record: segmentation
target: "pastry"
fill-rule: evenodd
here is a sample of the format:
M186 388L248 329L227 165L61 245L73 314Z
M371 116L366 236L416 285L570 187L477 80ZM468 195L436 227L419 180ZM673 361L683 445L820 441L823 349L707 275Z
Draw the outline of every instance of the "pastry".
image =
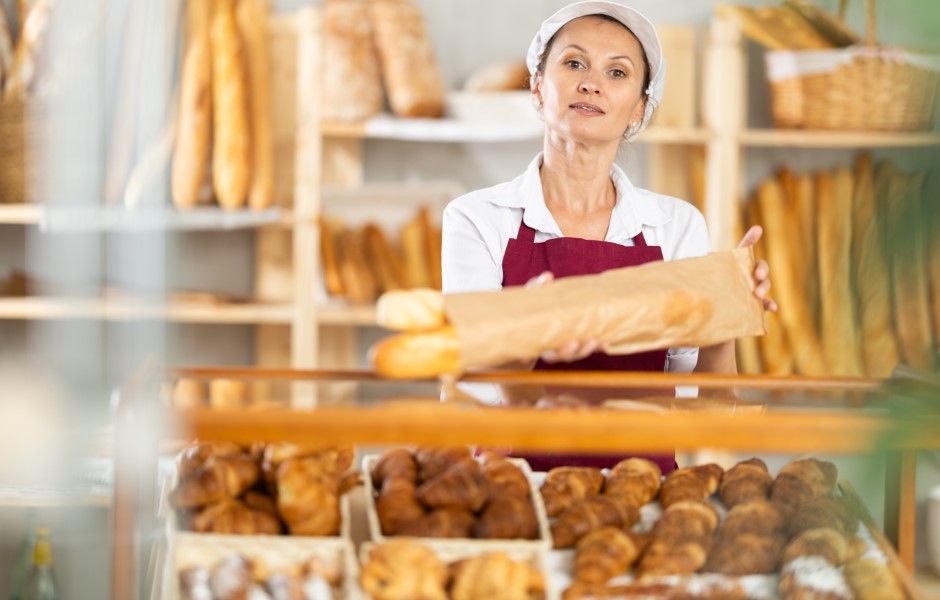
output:
M754 501L738 503L729 511L721 526L721 536L726 537L733 537L745 533L768 535L781 534L785 532L787 525L786 515L774 504L766 500L754 500Z
M565 548L574 545L581 537L594 530L606 526L611 526L628 528L639 520L639 510L635 507L622 502L613 497L602 495L597 495L578 501L560 515L551 527L554 548Z
M575 581L590 584L600 584L627 572L640 555L640 549L628 533L616 527L604 527L589 533L580 539L576 546L573 571Z
M224 499L236 497L249 488L259 479L259 469L255 461L246 455L213 456L206 460L204 465L180 483L170 494L170 503L177 508L194 508L217 502Z
M716 509L709 502L698 500L676 502L665 509L653 528L652 533L657 540L674 540L712 536L718 528L720 518Z
M842 572L820 557L814 556L796 558L784 564L782 568L778 588L782 600L853 600L854 596Z
M418 475L417 464L413 455L407 448L396 448L386 452L372 464L371 473L373 484L377 487L381 487L386 479L402 478L412 483L417 482Z
M849 537L856 533L859 520L857 514L848 503L842 497L828 496L821 496L801 505L792 516L789 523L788 531L791 537L807 530L822 527L831 527L844 536Z
M210 578L210 586L214 600L238 600L247 599L253 583L252 575L253 565L251 561L241 555L232 555L220 562L212 571Z
M473 462L471 450L466 446L448 446L446 447L425 447L417 449L414 454L418 467L419 482L425 482L459 463Z
M513 560L504 552L490 552L460 561L452 566L453 582L451 589L451 600L532 600L544 597L545 591L545 581L541 573L526 563Z
M336 474L319 462L302 459L291 459L282 463L277 471L277 508L291 534L311 536L333 536L339 533L341 518L338 490L339 480Z
M405 536L439 538L471 538L472 529L476 520L473 514L465 509L449 507L434 510L412 521L407 521L399 525L397 533Z
M833 492L838 476L838 470L833 463L810 458L793 461L781 468L778 475L794 475L809 485L814 497L825 496Z
M709 553L707 560L703 568L703 572L719 573L727 575L739 576L775 573L786 538L780 534L767 534L741 533L735 536L730 537L723 534Z
M904 600L907 596L902 590L896 578L885 563L876 559L870 558L848 562L844 567L845 577L857 600Z
M485 65L472 73L463 84L463 90L469 92L490 92L524 90L528 89L530 76L527 66L524 61L509 61Z
M705 565L709 551L715 542L711 536L696 538L685 538L677 541L654 539L646 549L636 569L636 576L641 579L661 576L690 574L696 572Z
M242 450L238 445L231 442L206 440L194 440L180 451L176 457L177 472L180 479L186 479L201 468L209 458L216 456L225 456L242 454Z
M718 464L707 464L675 470L665 477L660 492L660 502L665 509L672 504L686 500L704 500L716 492L724 470Z
M766 464L758 458L752 458L738 463L723 474L719 486L719 495L726 507L731 508L740 503L749 501L766 499L773 480L767 469Z
M394 290L399 290L407 286L407 282L403 264L380 228L374 224L370 223L363 228L363 234L365 246L365 255L372 268L380 292L386 292Z
M415 521L424 516L426 512L424 508L415 498L415 485L410 481L401 477L386 479L376 500L376 510L383 535L392 535L398 533L402 525Z
M485 451L480 455L480 468L485 480L486 493L488 498L493 499L511 496L524 499L531 504L529 480L520 468L505 458L493 452Z
M539 528L538 521L533 504L527 496L507 495L491 497L475 524L473 529L474 537L485 539L535 539L539 537Z
M320 246L324 285L328 294L332 296L342 297L346 295L341 269L340 251L337 231L341 229L341 224L336 224L329 220L321 214L319 221Z
M842 533L833 528L821 527L823 528L808 529L795 536L784 548L781 560L785 564L790 562L800 557L813 556L821 557L834 567L839 567L849 558L851 550L850 545Z
M344 292L349 301L356 304L361 304L374 301L377 296L377 284L364 253L359 232L348 229L344 229L338 233L340 249L340 275Z
M391 541L372 547L362 568L360 579L364 591L374 600L448 600L445 588L448 578L447 568L441 560L427 547L407 541Z
M416 499L429 508L441 508L448 507L465 509L471 512L478 512L487 500L485 480L477 464L471 460L453 465L445 471L427 480L416 489Z
M566 466L554 468L548 471L545 481L540 489L547 515L551 517L559 515L576 502L582 499L599 493L604 483L604 476L600 469L589 467Z
M201 533L248 535L277 535L281 533L281 525L276 516L264 510L259 510L251 508L241 501L231 498L227 498L205 507L194 516L192 522L192 530Z
M604 494L615 496L631 505L639 507L655 499L660 489L662 474L659 466L655 463L646 459L634 457L619 461L611 470L604 483Z

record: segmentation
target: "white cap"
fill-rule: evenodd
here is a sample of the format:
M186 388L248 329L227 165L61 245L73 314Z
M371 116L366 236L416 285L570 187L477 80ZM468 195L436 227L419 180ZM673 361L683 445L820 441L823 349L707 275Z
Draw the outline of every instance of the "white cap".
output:
M534 76L545 49L546 43L568 22L579 17L597 14L603 14L614 18L630 29L639 41L646 55L650 70L650 83L646 93L648 97L643 121L631 131L627 139L632 140L646 127L662 98L666 68L660 41L654 26L649 20L636 10L614 2L599 0L588 0L571 4L561 9L544 21L531 43L528 50L526 60L530 76Z

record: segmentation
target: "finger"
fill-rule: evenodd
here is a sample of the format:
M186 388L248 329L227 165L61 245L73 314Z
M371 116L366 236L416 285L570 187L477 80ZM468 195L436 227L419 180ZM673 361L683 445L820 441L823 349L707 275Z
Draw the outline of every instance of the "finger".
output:
M757 285L754 292L754 295L759 298L764 298L768 295L771 285L770 280L764 280Z
M589 356L598 350L598 343L594 340L588 340L579 347L572 357L570 361L580 360Z
M536 277L529 280L525 285L526 288L534 288L539 287L546 284L550 282L554 279L553 274L549 271L544 271Z
M778 307L777 303L773 300L768 298L763 300L764 310L774 313L778 312Z
M762 237L762 228L758 225L753 225L746 233L737 247L745 247L754 245Z
M754 277L759 281L765 280L769 277L770 271L768 263L762 259L757 261L754 272Z
M568 340L557 348L544 352L541 357L544 362L552 363L565 362L569 362L579 346L578 342L574 340Z

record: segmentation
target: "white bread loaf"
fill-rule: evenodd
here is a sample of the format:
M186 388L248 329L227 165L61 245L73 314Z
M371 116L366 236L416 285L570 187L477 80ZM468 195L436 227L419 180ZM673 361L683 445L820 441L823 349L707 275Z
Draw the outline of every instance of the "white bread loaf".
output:
M363 121L381 112L384 98L379 60L375 45L372 22L370 18L368 0L324 0L323 8L324 38L323 42L324 62L323 71L322 116L324 120L347 121Z
M529 89L529 76L528 68L524 61L510 61L486 65L471 74L464 83L463 90L470 92L489 92L522 90Z

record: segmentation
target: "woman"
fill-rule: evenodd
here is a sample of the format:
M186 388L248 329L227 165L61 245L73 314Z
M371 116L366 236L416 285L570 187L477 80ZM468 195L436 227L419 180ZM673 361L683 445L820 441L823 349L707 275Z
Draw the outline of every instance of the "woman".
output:
M711 250L703 216L689 203L634 187L614 161L622 142L632 140L648 123L662 97L665 69L660 43L653 25L637 11L613 2L589 1L568 5L543 22L527 53L533 104L545 123L543 150L517 179L459 197L445 209L442 264L444 292L493 290L512 285L543 284L555 277L589 274L660 260L672 260L705 255ZM537 360L536 369L696 372L736 372L733 341L706 348L673 348L626 356L607 356L594 340L571 340ZM766 297L770 287L768 264L759 260L755 270L755 295L773 312L777 305ZM532 466L537 470L574 462L568 457L544 457ZM578 463L610 466L616 457L582 458ZM755 244L762 232L757 226L746 233L741 245ZM674 467L673 456L656 456L665 473Z

